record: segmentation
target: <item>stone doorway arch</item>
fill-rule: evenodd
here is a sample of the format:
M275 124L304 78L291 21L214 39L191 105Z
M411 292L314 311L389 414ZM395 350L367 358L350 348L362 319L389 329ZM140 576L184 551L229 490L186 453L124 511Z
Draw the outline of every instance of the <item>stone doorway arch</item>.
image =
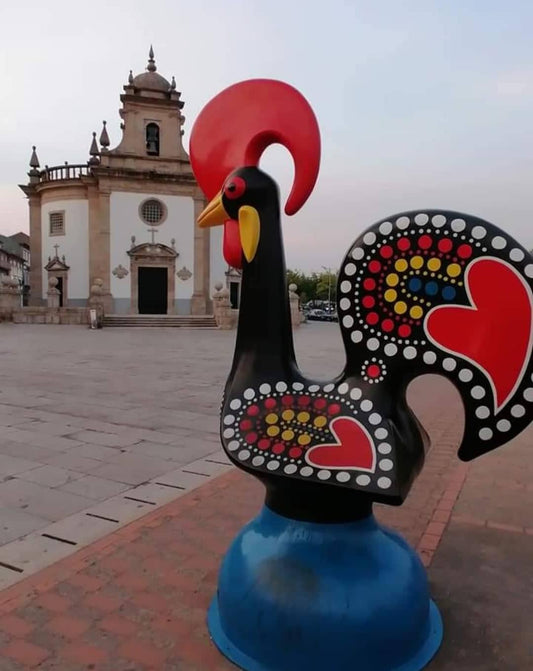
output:
M167 279L166 314L175 314L175 284L176 260L179 255L176 250L163 244L153 243L143 243L133 247L127 252L130 258L131 297L130 306L130 313L135 314L139 314L139 268L161 268L166 269L167 275Z

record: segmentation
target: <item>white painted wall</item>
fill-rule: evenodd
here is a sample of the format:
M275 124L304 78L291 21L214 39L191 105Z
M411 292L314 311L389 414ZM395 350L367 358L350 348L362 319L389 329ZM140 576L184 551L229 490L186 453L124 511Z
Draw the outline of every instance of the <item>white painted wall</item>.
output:
M150 227L141 220L138 212L140 203L149 198L156 198L166 205L168 212L166 220L156 228L155 241L171 246L171 238L176 239L175 248L179 255L176 261L176 271L185 266L193 273L194 251L193 229L194 217L193 202L192 198L181 196L173 196L145 193L112 192L110 199L110 266L111 272L120 264L129 270L130 266L130 259L127 252L131 247L131 237L136 236L135 244L151 242L151 233L147 232ZM131 279L129 275L121 279L111 274L111 292L114 298L130 298ZM193 279L185 282L174 276L176 298L191 298L193 291Z
M225 288L226 282L225 274L227 269L227 264L223 256L222 248L223 234L223 226L215 226L210 229L211 238L210 239L210 277L209 296L213 295L215 283L221 282Z
M68 298L85 300L89 297L88 245L88 200L59 200L43 204L41 217L43 266L47 264L49 256L54 257L55 253L54 245L59 244L58 254L60 258L65 255L65 260L70 269L68 279ZM65 235L57 236L49 236L49 213L55 211L65 211ZM43 270L43 298L46 298L47 287L47 273Z

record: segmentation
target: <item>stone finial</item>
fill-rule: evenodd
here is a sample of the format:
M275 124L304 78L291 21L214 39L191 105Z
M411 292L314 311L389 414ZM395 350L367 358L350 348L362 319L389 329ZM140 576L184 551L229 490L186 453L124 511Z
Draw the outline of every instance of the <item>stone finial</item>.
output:
M128 80L128 84L131 85L133 84L134 77L133 76L132 70L130 70L129 73Z
M92 140L89 152L91 157L89 161L89 165L96 165L100 162L98 158L99 152L98 147L96 139L96 132L92 132Z
M222 290L223 286L224 285L220 282L217 282L214 286L215 290L218 292Z
M30 160L30 171L27 173L30 178L30 183L34 183L39 182L40 176L39 168L40 166L38 158L36 152L36 148L34 145L32 148L32 152Z
M56 289L58 282L58 278L54 276L52 276L48 279L48 283L49 289Z
M171 83L170 87L171 91L175 91L176 89L176 83L175 78L176 77L172 76Z
M31 168L32 168L36 169L40 167L39 161L36 152L36 146L32 146L32 152L29 164Z
M136 240L136 236L134 235L132 235L131 238L131 247L132 249L135 245Z
M296 284L292 283L288 286L289 292L296 293L298 288Z
M103 124L103 126L99 141L102 147L102 151L107 151L110 144L110 140L108 134L106 126L106 122L104 119Z
M147 69L150 72L155 72L157 69L154 58L154 53L152 45L150 47L149 54L149 58L148 62Z

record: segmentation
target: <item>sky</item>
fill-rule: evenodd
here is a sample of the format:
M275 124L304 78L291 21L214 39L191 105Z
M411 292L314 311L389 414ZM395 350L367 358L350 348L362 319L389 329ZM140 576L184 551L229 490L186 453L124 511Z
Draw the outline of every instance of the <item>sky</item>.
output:
M148 48L153 43L158 71L168 79L174 74L185 105L185 147L196 115L211 98L228 85L248 78L267 77L288 81L305 95L317 115L322 137L321 172L315 189L302 211L284 221L287 266L307 271L338 267L349 245L365 228L390 215L411 209L444 208L479 216L505 229L527 248L533 247L533 82L533 3L529 0L268 0L93 0L82 4L66 0L22 0L1 3L0 24L4 27L0 49L0 233L28 230L28 205L17 184L26 182L31 146L36 145L41 166L86 162L92 135L107 119L112 148L120 141L119 97L131 68L136 75L146 69ZM270 147L260 165L278 181L285 200L293 177L292 159L283 147Z

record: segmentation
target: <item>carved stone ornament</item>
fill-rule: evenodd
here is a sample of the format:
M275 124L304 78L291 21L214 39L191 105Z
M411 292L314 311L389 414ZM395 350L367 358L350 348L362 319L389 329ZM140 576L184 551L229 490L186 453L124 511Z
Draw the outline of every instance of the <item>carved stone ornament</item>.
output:
M123 279L125 277L129 274L129 271L124 267L120 264L112 271L112 274L119 278L119 279Z
M189 269L184 266L176 273L179 278L183 281L187 281L188 280L192 277L192 273Z

